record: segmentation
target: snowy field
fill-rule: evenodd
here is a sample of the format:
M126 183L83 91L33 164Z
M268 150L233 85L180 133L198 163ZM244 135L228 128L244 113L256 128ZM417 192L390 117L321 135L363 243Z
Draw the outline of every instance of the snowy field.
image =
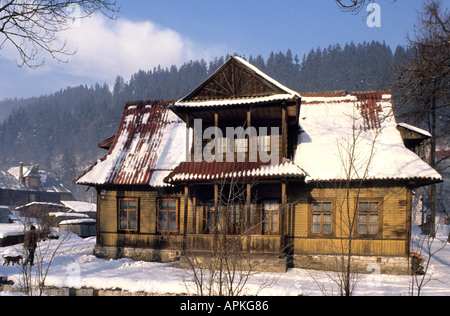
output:
M137 292L141 291L158 294L170 293L175 294L188 293L185 284L191 284L188 278L189 270L178 269L178 263L163 264L159 263L137 262L128 259L114 260L101 260L92 255L95 244L96 238L82 239L75 235L70 234L68 239L59 250L53 262L46 282L47 286L79 288L83 287L101 289L120 289L131 292ZM262 296L292 296L305 295L309 296L332 295L338 295L338 288L331 280L332 273L313 271L308 271L301 269L290 269L286 274L258 273L251 277L247 284L247 295L254 295L260 290L261 284L268 280L274 284L258 292ZM372 275L359 275L354 294L360 296L398 296L409 295L411 283L411 277L406 276ZM433 256L427 278L428 282L421 294L426 295L450 296L450 246L448 242L446 247ZM0 266L0 276L6 276L17 284L20 276L20 271L18 267ZM0 256L15 255L21 245L4 248L0 248ZM441 241L446 241L447 227L441 226L446 230L440 232L438 238L433 245L433 250L442 245ZM39 244L42 249L48 246L54 250L60 242L53 240ZM1 296L9 293L0 293Z

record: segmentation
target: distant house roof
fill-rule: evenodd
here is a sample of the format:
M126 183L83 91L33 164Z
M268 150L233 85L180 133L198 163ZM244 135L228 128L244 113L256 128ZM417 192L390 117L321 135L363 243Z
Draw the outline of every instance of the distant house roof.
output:
M332 181L350 178L354 180L360 179L373 180L415 180L420 183L442 181L442 176L408 149L404 145L392 111L391 95L382 93L371 92L362 94L350 94L338 96L315 96L302 98L300 121L301 132L294 158L294 162L309 174L305 181ZM354 149L354 161L350 173L348 152Z
M50 172L41 169L37 170L34 166L24 166L24 177L31 176L40 176L40 185L39 190L42 191L60 193L71 193L57 177ZM35 189L30 189L26 184L20 183L19 178L20 171L18 165L17 167L13 167L5 171L0 170L0 189L4 189L24 191L35 191Z
M426 138L430 138L432 137L431 133L425 130L409 124L405 123L398 123L398 126L404 128L408 130L419 134L426 137Z
M98 204L79 201L61 201L61 205L62 204L68 208L71 212L80 213L96 213L97 211L97 205Z
M170 101L149 101L128 103L124 110L116 135L107 155L74 181L76 184L95 185L135 185L166 186L163 180L180 162L184 161L186 154L186 125L173 113L168 108Z

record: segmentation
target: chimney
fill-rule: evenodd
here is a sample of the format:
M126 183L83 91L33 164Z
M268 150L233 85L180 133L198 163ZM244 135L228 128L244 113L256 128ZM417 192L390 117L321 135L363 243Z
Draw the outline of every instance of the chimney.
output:
M24 182L24 175L23 162L20 162L19 165L19 181L22 185Z

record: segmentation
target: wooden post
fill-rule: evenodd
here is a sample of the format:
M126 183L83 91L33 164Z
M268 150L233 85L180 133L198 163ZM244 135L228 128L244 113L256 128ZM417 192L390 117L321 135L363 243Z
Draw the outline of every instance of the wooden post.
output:
M218 243L218 232L219 234L218 227L218 212L219 204L218 199L219 189L218 184L214 184L214 208L213 227L213 235L214 235L213 239L213 243L214 251L218 250L217 249Z
M191 191L192 191L193 209L193 228L192 233L194 234L198 234L197 219L198 214L197 213L197 198L196 194L197 192L196 188L192 188Z
M287 110L286 103L283 103L282 110L282 158L287 158L288 155L287 150L288 137L287 118Z
M251 192L251 184L249 183L248 182L246 190L247 196L246 203L247 215L245 228L246 232L247 246L247 252L250 252L251 242L251 236L253 231L252 227L253 223L251 221L251 197L252 199Z
M279 229L281 238L280 247L280 251L285 249L286 243L285 245L286 239L286 217L288 204L287 201L287 185L285 181L283 181L282 184L282 190L281 194L282 202L281 207Z
M184 217L183 236L182 251L185 253L187 249L187 239L188 219L188 215L189 195L189 189L188 185L185 185L184 196Z
M189 162L193 161L193 151L192 153L190 146L189 148L190 138L189 140L190 136L190 119L189 115L186 115L186 156L186 161ZM195 149L195 135L193 135L193 143Z

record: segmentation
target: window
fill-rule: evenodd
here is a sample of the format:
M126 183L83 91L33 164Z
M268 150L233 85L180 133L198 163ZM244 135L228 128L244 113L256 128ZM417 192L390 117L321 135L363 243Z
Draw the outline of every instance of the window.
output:
M332 234L332 202L314 201L312 204L312 216L311 233L321 235L328 235Z
M236 138L235 141L235 153L247 153L248 151L248 139L244 138Z
M128 199L119 199L119 229L122 231L129 231L133 232L138 230L137 224L138 216L138 199L126 198Z
M258 136L259 144L259 151L262 152L267 153L271 152L271 136L269 135L265 135L267 136Z
M162 199L158 201L158 231L161 232L170 232L168 233L178 232L178 200L174 199Z
M279 218L280 204L276 201L265 201L262 203L263 211L263 234L266 235L273 235L278 234L279 230Z
M358 202L358 211L357 226L359 235L368 235L366 236L374 235L378 235L379 231L379 216L380 202L367 201L369 202Z
M218 153L221 154L226 154L228 151L228 147L229 147L228 143L228 139L226 138L219 138L218 141L218 145L217 143L218 149Z

